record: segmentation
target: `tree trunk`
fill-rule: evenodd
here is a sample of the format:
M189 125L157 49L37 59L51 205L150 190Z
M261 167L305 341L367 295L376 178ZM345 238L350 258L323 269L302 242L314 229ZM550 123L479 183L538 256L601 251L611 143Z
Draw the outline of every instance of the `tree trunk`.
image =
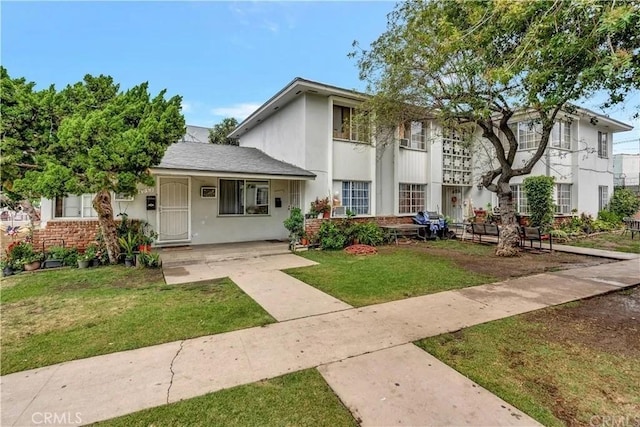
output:
M500 239L495 254L498 256L509 257L516 256L519 252L518 246L520 241L518 229L519 225L516 221L515 213L511 191L505 192L498 191L499 202L502 227L500 233Z
M97 213L100 227L108 255L110 264L117 264L120 253L120 246L118 241L116 224L114 220L111 202L111 193L107 190L100 190L96 195L93 201L93 206Z

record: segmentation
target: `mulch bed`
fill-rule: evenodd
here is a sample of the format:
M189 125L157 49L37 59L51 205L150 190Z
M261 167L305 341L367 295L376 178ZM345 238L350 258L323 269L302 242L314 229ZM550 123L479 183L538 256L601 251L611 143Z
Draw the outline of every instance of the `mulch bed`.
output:
M375 254L377 253L377 249L375 247L367 245L357 244L356 245L352 245L344 249L345 252L349 254L356 255L368 255Z

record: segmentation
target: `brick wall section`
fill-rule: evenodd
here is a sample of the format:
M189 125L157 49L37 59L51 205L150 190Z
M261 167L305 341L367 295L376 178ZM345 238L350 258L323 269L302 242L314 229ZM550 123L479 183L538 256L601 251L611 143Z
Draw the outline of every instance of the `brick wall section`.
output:
M352 218L351 221L358 222L376 222L379 226L398 224L408 224L412 223L412 216L378 216L376 217L360 217ZM308 236L315 236L319 230L320 226L323 221L328 221L339 222L345 219L343 218L332 218L328 219L305 219L305 231Z
M95 242L96 235L99 229L99 224L97 220L68 221L70 220L61 221L49 220L44 228L35 229L33 233L33 239L34 247L41 251L44 242L45 251L52 246L61 246L64 239L64 246L68 248L75 247L82 251L91 243Z

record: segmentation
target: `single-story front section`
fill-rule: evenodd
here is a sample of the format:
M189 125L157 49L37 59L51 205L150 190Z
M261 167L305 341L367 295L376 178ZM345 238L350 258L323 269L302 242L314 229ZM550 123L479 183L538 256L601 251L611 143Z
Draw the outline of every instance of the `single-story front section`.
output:
M300 207L302 181L315 179L315 174L293 165L274 159L256 148L209 144L206 139L189 138L190 131L184 139L168 147L161 163L150 171L156 179L155 187L141 187L136 197L123 197L113 194L114 215L125 214L130 218L147 221L158 234L156 245L209 244L258 240L285 239L289 236L283 224L292 206ZM42 222L38 242L57 236L82 248L87 242L77 242L71 237L86 225L95 230L96 214L91 205L93 194L70 196L53 200L43 199L41 207ZM62 231L53 236L47 236L47 229ZM191 125L188 130L195 131Z

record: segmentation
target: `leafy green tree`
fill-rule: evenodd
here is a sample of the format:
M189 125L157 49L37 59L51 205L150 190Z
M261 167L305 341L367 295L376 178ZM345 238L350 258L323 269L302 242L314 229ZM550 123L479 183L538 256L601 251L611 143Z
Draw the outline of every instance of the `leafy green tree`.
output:
M616 188L608 205L608 210L616 215L620 220L626 217L632 217L640 210L640 198L631 190L624 188Z
M535 227L541 227L547 230L553 222L555 209L553 200L554 178L547 176L528 176L523 181L523 187L528 201L531 225Z
M393 129L407 119L435 118L446 127L465 128L480 132L492 160L482 174L482 185L498 195L504 228L496 253L504 257L517 254L518 236L510 180L517 176L528 175L545 152L553 125L561 111L572 111L571 103L601 90L608 95L604 107L622 102L629 93L637 91L640 85L640 5L638 1L610 2L587 0L562 1L542 0L505 1L495 0L412 0L398 4L389 16L387 30L365 50L355 42L352 54L358 61L361 79L366 80L371 97L364 107L373 112L378 131ZM523 163L515 162L518 143L509 122L517 111L528 111L539 127L539 145Z
M214 144L231 145L238 145L238 141L227 137L234 129L236 129L239 123L235 118L225 118L219 123L214 125L214 126L209 132L209 142Z
M22 120L2 120L2 148L3 164L6 156L9 173L6 184L16 193L51 198L88 193L96 193L93 203L111 262L116 263L120 252L111 202L111 191L131 195L136 193L138 184L155 185L148 169L160 163L167 147L184 135L185 123L181 111L181 97L175 96L167 100L164 90L154 97L149 94L147 82L123 92L110 76L85 76L82 81L58 91L53 87L40 92L34 92L32 83L26 84L23 79L10 79L7 73L3 73L2 86L14 87L21 97L13 96L21 102L14 102L12 117L31 118ZM29 119L35 125L31 131L24 129ZM26 149L28 154L20 153Z

